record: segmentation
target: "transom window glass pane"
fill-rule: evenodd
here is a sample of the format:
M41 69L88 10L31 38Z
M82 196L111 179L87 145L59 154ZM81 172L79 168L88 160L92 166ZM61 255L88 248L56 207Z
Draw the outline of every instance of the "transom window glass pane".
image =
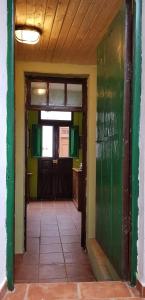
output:
M52 157L53 155L53 126L43 126L42 129L42 157Z
M65 85L62 83L49 83L49 105L56 106L64 106L65 98Z
M80 84L67 84L67 105L70 106L78 107L82 107L82 85Z
M67 112L51 111L41 111L41 120L60 120L67 121L71 121L72 117L72 116L71 112Z
M46 105L47 103L47 83L45 82L31 82L31 104L34 105Z
M59 127L59 157L68 157L69 155L69 127Z

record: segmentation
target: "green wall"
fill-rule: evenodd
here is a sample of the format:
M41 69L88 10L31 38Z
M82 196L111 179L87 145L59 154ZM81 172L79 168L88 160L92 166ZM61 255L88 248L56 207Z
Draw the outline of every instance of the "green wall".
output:
M38 111L28 111L28 125L30 137L30 146L28 150L28 156L27 167L27 171L32 173L32 174L29 179L30 187L30 198L33 199L37 199L37 180L38 164L38 160L37 158L33 158L31 152L31 134L32 124L38 124Z
M79 127L79 136L82 136L82 112L74 112L73 115L73 125L78 125ZM82 146L79 150L79 157L75 159L73 159L73 167L75 168L79 168L80 166L81 161L82 163Z
M104 39L99 46L97 50L97 86L98 90L97 121L97 161L96 192L97 197L96 202L96 238L99 242L120 276L122 276L122 254L123 250L122 221L122 169L123 147L123 112L124 90L124 35L125 31L124 20L124 10L122 10L120 14L115 18Z

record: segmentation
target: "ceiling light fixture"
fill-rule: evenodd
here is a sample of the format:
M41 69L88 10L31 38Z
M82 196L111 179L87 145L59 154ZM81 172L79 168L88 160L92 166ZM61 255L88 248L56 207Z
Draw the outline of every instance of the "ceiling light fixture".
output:
M34 95L38 95L43 96L41 95L46 95L47 90L44 88L33 88L32 90Z
M17 25L16 24L15 31L15 36L17 41L22 43L29 44L35 44L39 42L40 37L42 33L42 31L38 28L34 26Z

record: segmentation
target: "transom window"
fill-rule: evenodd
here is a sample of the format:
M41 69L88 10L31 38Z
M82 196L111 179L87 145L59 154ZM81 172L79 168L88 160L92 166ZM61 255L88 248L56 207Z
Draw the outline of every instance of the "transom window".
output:
M71 112L61 111L41 111L41 112L40 116L41 120L47 120L62 121L71 121L72 119L72 114Z
M28 106L34 107L40 109L45 108L48 110L52 110L58 108L58 110L69 110L69 108L73 108L82 109L83 103L83 88L85 81L85 79L77 78L48 78L44 77L34 78L30 76L26 76L27 90L27 102Z

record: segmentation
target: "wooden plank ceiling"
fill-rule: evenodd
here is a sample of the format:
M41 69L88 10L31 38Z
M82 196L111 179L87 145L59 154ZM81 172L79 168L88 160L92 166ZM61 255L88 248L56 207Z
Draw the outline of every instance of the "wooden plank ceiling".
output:
M52 62L75 63L80 64L96 64L96 47L106 32L108 27L120 8L123 0L15 0L15 24L34 25L42 29L42 35L38 44L34 45L28 45L15 42L16 43L15 47L16 59L20 60Z

